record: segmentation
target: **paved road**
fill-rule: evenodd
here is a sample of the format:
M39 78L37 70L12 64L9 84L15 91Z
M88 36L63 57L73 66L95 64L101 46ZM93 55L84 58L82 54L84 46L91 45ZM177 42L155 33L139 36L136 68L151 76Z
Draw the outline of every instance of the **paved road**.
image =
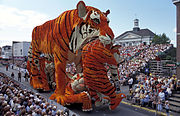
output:
M81 116L93 116L91 115L96 116L155 116L155 112L153 112L149 110L145 110L141 108L135 107L129 104L127 105L125 101L124 103L122 103L113 111L111 111L109 110L107 105L106 105L102 107L97 108L93 108L93 111L89 112L85 112L81 111L81 106L80 104L76 104L69 106L67 106L67 108L80 115ZM2 72L8 75L9 76L11 75L12 71L13 71L15 75L15 79L17 80L18 71L16 70L10 69L7 71L6 72L5 67L1 66L0 67L0 72ZM32 88L29 83L30 82L25 82L24 77L23 79L24 73L22 73L22 82L20 82L29 88L32 89ZM128 93L128 88L127 86L123 86L122 88L121 86L121 91L126 94ZM51 92L49 93L39 93L41 94L45 97L47 98L53 93ZM176 116L176 113L173 113L174 116Z

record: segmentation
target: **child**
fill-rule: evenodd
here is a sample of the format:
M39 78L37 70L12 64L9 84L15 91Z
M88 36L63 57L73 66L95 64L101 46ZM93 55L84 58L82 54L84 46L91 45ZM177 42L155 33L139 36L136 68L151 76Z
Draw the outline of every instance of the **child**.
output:
M165 107L167 116L169 116L169 102L167 100L165 103Z

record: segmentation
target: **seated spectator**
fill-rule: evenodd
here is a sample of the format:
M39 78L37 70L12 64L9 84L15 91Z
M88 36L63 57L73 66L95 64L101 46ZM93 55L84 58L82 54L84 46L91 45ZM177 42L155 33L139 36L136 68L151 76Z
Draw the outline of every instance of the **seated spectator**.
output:
M143 105L145 96L143 91L141 91L140 94L140 101L141 107Z
M149 102L149 96L147 92L145 92L144 97L145 98L141 99L141 105L144 106L148 104Z
M132 98L133 103L138 103L139 105L140 101L140 91L136 91L138 92L135 92L135 96Z

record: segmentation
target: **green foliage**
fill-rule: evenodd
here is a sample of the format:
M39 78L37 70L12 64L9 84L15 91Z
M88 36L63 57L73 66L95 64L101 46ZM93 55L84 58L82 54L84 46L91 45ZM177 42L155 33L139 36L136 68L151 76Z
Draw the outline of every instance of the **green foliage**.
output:
M176 62L176 49L177 48L173 47L167 51L163 54L161 55L161 59L164 60L173 60L171 61Z
M157 44L169 44L170 42L169 36L168 38L164 32L161 36L161 34L157 35L154 35L156 36L152 39L152 43Z

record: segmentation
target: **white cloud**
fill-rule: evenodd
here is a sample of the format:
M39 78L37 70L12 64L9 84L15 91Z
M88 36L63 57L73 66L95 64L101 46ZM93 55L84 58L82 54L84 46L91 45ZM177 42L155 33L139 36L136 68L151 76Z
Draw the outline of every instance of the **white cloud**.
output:
M43 14L30 10L20 10L16 8L10 7L4 5L0 5L0 17L1 15L0 22L1 28L4 27L10 27L27 28L31 28L37 25L39 25L46 21L48 18L49 17L45 14Z
M31 10L21 10L17 8L7 6L3 5L0 4L0 46L4 45L8 45L13 41L31 41L31 35L32 31L35 26L43 24L45 22L51 18L48 15L44 14Z

